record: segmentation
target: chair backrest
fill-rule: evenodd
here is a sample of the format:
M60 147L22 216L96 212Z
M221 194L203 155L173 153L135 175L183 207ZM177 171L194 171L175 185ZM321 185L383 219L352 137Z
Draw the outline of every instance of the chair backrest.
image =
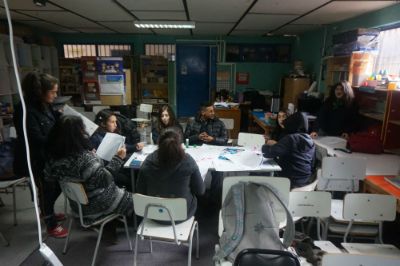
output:
M288 251L277 250L255 249L243 249L236 257L233 266L263 266L267 265L272 266L300 266L300 262L295 256L295 255Z
M64 193L68 198L69 199L79 204L83 205L87 205L88 203L88 199L85 191L83 185L79 183L67 182L61 182L61 187Z
M339 254L325 254L322 258L322 266L335 266L339 265L354 266L375 266L379 265L392 266L399 266L399 257L378 255L362 254L355 254L341 253Z
M233 185L239 182L251 182L263 184L268 184L274 188L275 188L277 192L280 196L284 203L288 204L289 200L290 182L288 178L271 177L263 176L232 176L224 178L223 182L222 197L222 202L223 202L228 192ZM283 209L278 211L276 215L279 223L286 220L286 214ZM280 206L279 202L276 202L275 206ZM276 198L272 200L277 201Z
M357 191L358 189L359 181L364 179L366 174L366 159L361 157L324 157L322 161L321 175L317 178L319 179L317 186L318 190L343 191Z
M142 112L149 113L151 113L153 108L154 107L150 104L140 104L139 110Z
M260 146L260 147L265 144L265 140L263 135L259 134L255 134L249 133L240 132L238 136L238 145L241 146Z
M394 221L396 216L396 198L390 195L374 194L355 193L345 194L343 210L343 218L347 220L379 221Z
M227 130L232 130L234 127L234 119L230 118L219 118L224 124Z
M303 191L299 192L295 191L291 191L289 197L289 210L293 217L329 217L331 212L331 192L311 191Z
M170 221L171 219L168 213L168 210L171 216L174 221L181 221L187 219L187 204L186 199L182 198L164 198L148 196L137 193L133 194L133 199L135 214L144 217L146 208L148 206L147 218L156 220L165 221Z

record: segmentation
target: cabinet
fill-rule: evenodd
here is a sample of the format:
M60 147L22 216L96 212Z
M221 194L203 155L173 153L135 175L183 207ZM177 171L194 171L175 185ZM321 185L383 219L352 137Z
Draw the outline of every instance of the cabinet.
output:
M140 95L142 102L147 103L153 104L162 103L168 103L168 63L167 59L161 56L140 56L139 60L140 62L139 66L140 72L139 85Z
M80 59L72 59L64 58L59 60L59 72L60 94L64 96L72 96L72 101L76 104L82 103L82 94L81 96L82 86L80 80L80 72L81 74L80 66Z
M287 108L289 103L293 103L296 107L297 109L298 105L298 99L301 94L305 91L309 89L310 81L308 78L284 78L283 102L283 109Z
M359 106L360 110L359 112L362 118L361 123L366 128L362 128L362 130L367 128L376 130L383 144L385 151L400 154L400 138L398 137L400 134L400 111L398 107L400 104L400 90L390 90L378 88L365 87L354 88L356 100Z
M219 118L224 118L233 119L233 128L231 131L230 138L237 139L240 130L241 124L241 113L240 109L222 109L216 108L215 111L215 115Z
M325 96L327 96L329 92L330 87L341 80L345 80L349 81L352 86L360 86L365 79L373 72L374 55L372 53L362 52L353 52L352 54L344 56L326 57L323 61L323 65L326 69L322 78L325 89Z

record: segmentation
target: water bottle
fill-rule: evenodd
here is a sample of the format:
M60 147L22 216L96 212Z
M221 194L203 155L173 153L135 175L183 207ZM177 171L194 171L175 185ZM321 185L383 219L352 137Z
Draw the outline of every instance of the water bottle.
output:
M142 127L144 128L141 128L140 133L140 142L144 144L148 143L147 142L147 140L146 127Z

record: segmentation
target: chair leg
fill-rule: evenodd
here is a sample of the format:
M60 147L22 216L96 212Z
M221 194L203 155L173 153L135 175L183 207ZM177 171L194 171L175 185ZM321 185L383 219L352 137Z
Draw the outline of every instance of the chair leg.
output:
M137 232L136 234L135 240L134 253L134 264L132 265L136 266L137 264L137 258L138 244L138 240L139 236Z
M133 250L132 248L132 244L130 239L128 227L127 222L126 216L123 216L123 221L125 229L128 242L130 250L132 251Z
M197 222L196 224L196 258L198 261L199 257L199 226Z
M193 235L195 230L196 230L197 223L196 221L193 225L193 226L190 232L189 240L188 257L188 266L191 266L192 247L193 243Z
M64 213L67 214L68 200L65 194L64 195Z
M69 241L71 233L72 223L73 219L72 214L69 218L68 233L68 234L66 238L65 245L64 243L64 248L62 253L65 254L66 254L67 250L67 248Z
M152 239L150 236L149 238L150 252L151 254L153 252Z
M105 224L108 224L106 223L102 223L100 227L100 229L98 233L98 236L95 249L92 261L92 264L90 265L94 266L97 258L97 255L100 242L102 237L103 231Z
M0 238L4 245L5 246L9 246L9 242L7 240L4 236L2 232L0 232Z
M18 225L17 224L16 211L16 185L14 185L12 186L13 202L13 216L14 226Z
M378 234L379 244L383 244L382 234L383 228L383 224L380 220L379 225L379 229L377 230L379 230Z

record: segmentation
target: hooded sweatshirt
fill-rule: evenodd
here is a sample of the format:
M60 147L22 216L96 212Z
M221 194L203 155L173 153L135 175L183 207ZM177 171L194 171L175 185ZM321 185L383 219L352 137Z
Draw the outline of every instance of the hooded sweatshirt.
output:
M194 159L189 154L185 154L184 159L176 165L171 167L166 168L160 166L158 158L158 151L155 151L146 158L140 169L137 184L137 192L145 195L169 198L185 198L187 202L187 218L192 217L195 213L197 206L197 202L196 195L202 195L205 190L205 186L197 165Z
M278 163L282 169L279 176L288 177L291 181L291 187L298 187L306 185L311 177L315 151L315 146L311 137L306 133L308 129L308 122L306 116L299 112L287 118L284 123L285 128L287 135L282 138L276 145L265 145L261 148L265 158L276 158Z

